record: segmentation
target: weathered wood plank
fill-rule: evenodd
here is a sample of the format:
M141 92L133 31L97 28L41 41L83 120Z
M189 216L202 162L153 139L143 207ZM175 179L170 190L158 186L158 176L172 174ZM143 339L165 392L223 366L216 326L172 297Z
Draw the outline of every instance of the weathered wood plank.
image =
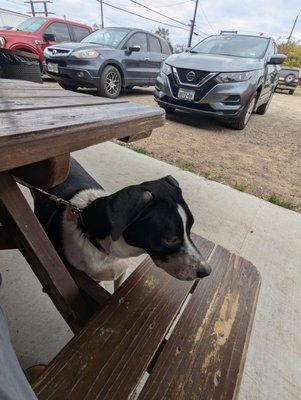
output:
M111 106L97 106L98 109L107 108L106 113L95 113L91 123L90 116L90 107L85 108L87 114L78 119L77 113L69 113L69 118L64 118L64 110L49 110L49 114L55 111L60 111L61 119L57 120L54 114L46 123L49 127L41 132L37 121L33 118L31 121L31 128L27 122L24 128L26 133L22 134L21 117L26 115L22 114L32 112L20 112L20 115L13 118L10 126L5 131L0 122L0 134L10 133L10 136L0 136L0 171L8 170L13 168L75 151L108 140L147 133L150 134L153 129L163 125L165 118L164 112L157 108L153 107L138 107L140 106L127 107L129 104L124 104L124 111L122 116L120 108L122 104ZM20 135L14 135L13 121L16 121L16 130ZM6 124L8 124L8 113L5 113L6 117ZM35 117L38 118L38 112L36 111ZM36 134L30 133L30 130L36 132Z
M80 106L99 105L117 104L122 103L127 103L127 101L121 99L111 100L111 99L92 96L87 97L79 96L77 97L62 97L58 103L57 98L47 97L46 98L34 99L29 98L25 99L0 99L0 112L28 110L42 109L61 108Z
M61 89L48 89L43 86L38 90L30 90L34 88L26 87L19 89L4 89L0 88L0 96L5 99L16 98L34 98L39 99L37 98L52 97L71 97L84 96L89 97L89 94L82 94L84 93L79 94L75 92L70 91Z
M51 363L43 374L33 386L39 400L52 399L93 400L97 399L108 400L126 399L130 398L140 378L146 370L150 362L163 340L182 303L192 287L193 283L176 280L160 270L148 259L139 267L112 297L102 310L91 320L78 336L71 341ZM203 253L207 258L214 247L213 243L201 239Z
M50 188L63 182L67 177L69 172L70 162L70 154L65 154L60 156L59 156L38 162L29 165L16 168L10 171L17 181L21 183L25 182L30 184L39 188L46 189Z
M23 80L9 79L3 78L1 79L0 80L0 89L3 88L7 88L26 87L40 87L41 89L41 84L39 83L32 82Z
M228 400L235 399L237 395L247 350L260 284L260 276L255 267L250 263L218 246L210 260L213 272L209 279L200 281L192 295L190 300L171 337L161 353L149 378L138 400L154 400L195 399Z
M13 238L14 242L26 259L41 283L44 289L48 294L59 311L71 328L76 332L81 328L92 315L91 311L82 297L78 288L53 247L19 188L12 178L8 173L0 173L0 220L9 236Z
M41 113L40 110L19 111L17 112L11 111L3 113L0 123L0 144L7 142L10 136L18 136L18 138L27 134L38 133L40 138L43 134L50 132L54 135L58 130L60 133L62 128L72 128L83 125L88 129L91 125L95 124L100 128L109 123L117 123L127 118L128 120L138 117L148 117L160 115L164 115L164 112L158 107L143 105L139 105L132 103L116 103L107 105L83 107L81 106L68 109L49 109L47 113Z

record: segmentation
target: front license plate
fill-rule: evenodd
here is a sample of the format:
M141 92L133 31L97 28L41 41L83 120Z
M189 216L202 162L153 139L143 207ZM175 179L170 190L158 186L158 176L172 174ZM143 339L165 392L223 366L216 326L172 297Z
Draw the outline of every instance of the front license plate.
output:
M60 72L58 70L58 64L52 63L48 63L47 66L47 70L50 72L56 73Z
M184 89L180 88L178 94L178 98L182 100L184 100L193 101L195 96L195 91L193 90Z

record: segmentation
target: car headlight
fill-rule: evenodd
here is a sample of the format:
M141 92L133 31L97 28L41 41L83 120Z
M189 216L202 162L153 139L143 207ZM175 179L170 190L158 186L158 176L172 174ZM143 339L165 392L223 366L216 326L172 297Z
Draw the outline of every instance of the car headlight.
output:
M245 71L247 72L220 73L215 79L220 83L224 83L239 82L246 81L250 79L253 73L252 71Z
M6 42L4 37L0 36L0 48L4 48L5 46L5 44Z
M97 50L91 49L85 49L83 50L78 50L71 53L73 54L70 54L76 58L83 59L93 59L97 58L100 54Z
M171 66L167 64L164 62L163 64L162 62L161 71L162 72L166 75L168 75L172 73L172 71Z

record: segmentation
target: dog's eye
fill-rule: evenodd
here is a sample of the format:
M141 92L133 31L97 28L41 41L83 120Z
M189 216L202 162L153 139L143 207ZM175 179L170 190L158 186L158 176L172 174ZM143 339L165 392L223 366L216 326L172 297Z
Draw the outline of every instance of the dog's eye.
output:
M179 237L177 236L172 236L163 238L162 237L162 241L165 245L169 246L173 246L178 245L181 241Z

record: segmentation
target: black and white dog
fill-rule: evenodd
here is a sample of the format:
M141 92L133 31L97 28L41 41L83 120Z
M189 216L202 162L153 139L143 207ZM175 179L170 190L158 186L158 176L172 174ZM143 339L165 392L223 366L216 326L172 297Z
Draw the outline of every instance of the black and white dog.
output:
M82 210L80 218L68 209L64 209L43 195L33 192L35 213L55 247L61 256L74 267L83 271L97 281L117 281L121 283L129 263L126 259L146 253L150 255L155 264L171 275L181 280L192 280L210 275L210 267L195 246L190 237L190 232L194 219L183 197L178 183L171 175L164 178L127 187L113 194L108 194L83 168L77 161L71 159L70 173L67 179L61 184L53 188L49 192L69 201Z

